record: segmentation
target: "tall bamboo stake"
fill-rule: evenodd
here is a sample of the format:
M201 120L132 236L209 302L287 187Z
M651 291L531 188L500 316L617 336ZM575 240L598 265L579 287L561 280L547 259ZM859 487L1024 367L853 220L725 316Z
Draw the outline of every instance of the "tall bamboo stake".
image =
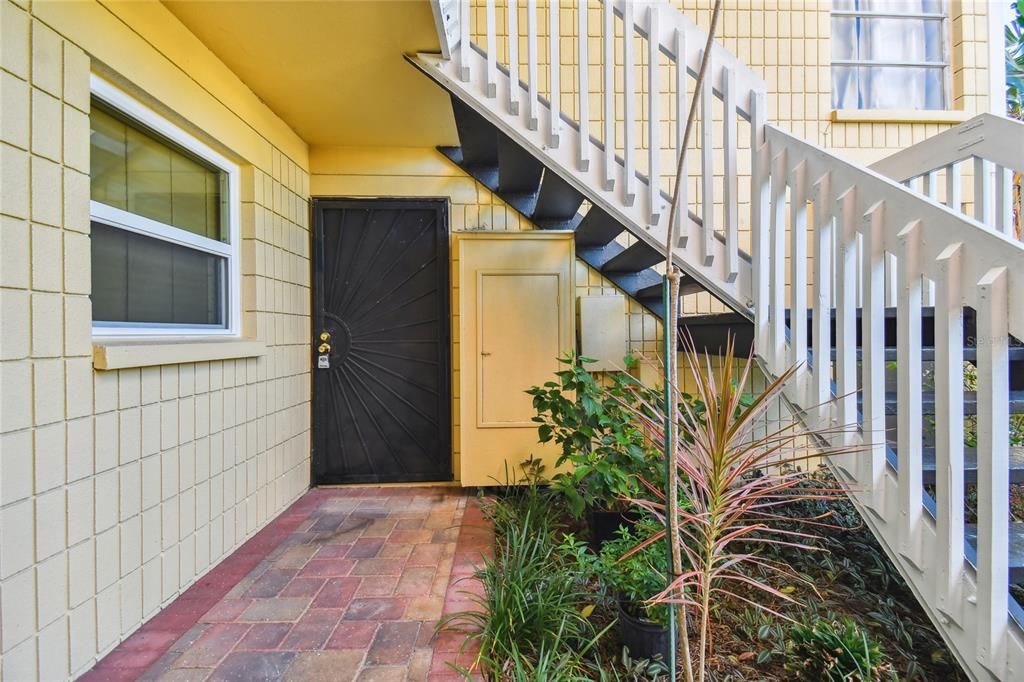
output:
M705 47L695 85L683 137L679 144L680 151L669 216L668 232L665 247L666 275L664 281L665 314L664 323L665 352L664 367L664 378L667 420L666 427L665 450L667 485L666 495L668 524L666 530L667 540L670 546L673 581L682 574L682 559L677 540L679 536L678 501L678 471L675 465L679 421L677 380L678 374L678 357L676 341L676 325L678 320L681 271L672 262L672 253L675 245L679 190L681 183L685 181L686 169L685 165L689 139L696 115L699 97L714 41L715 32L723 0L715 0ZM670 630L678 620L677 645L682 653L685 681L693 682L693 669L688 637L688 621L686 607L683 601L684 594L680 594L676 618L670 620ZM670 668L674 680L678 675L675 646L670 649ZM684 55L676 55L677 68L686 68ZM713 225L704 224L702 229L713 229ZM702 125L710 125L711 121L702 121ZM704 178L703 182L710 182L711 178Z

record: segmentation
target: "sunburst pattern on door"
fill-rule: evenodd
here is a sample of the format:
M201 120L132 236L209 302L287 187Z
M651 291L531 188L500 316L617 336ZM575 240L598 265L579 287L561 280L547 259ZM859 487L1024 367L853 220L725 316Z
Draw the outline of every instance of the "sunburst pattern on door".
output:
M451 478L450 370L448 280L448 245L444 206L441 202L318 200L315 204L315 275L314 348L315 480L320 483L442 480ZM326 368L318 368L320 354L328 357ZM319 353L323 343L330 347Z

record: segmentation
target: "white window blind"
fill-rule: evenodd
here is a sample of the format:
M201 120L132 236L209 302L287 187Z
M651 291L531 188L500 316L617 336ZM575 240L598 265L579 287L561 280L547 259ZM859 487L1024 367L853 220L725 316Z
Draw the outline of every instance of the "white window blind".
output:
M944 0L833 0L831 20L832 66L832 106L837 109L904 109L941 110L949 107L948 83L949 73L947 13Z
M237 166L105 82L94 78L90 121L91 245L93 328L96 335L236 334L239 314Z

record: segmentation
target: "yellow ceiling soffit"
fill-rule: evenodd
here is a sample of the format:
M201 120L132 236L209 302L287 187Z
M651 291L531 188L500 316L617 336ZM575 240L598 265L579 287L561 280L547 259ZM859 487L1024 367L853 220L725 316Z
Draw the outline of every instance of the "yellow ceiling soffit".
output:
M420 51L437 52L440 46L428 0L313 0L309 1L163 0L166 7L310 145L385 146L427 146L458 144L448 95L404 60L403 55Z

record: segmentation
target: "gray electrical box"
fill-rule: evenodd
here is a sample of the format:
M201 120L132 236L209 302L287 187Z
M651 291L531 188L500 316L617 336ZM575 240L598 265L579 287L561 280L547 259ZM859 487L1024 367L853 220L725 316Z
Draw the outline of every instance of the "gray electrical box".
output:
M592 371L612 371L625 369L623 359L627 352L627 321L625 296L619 295L607 296L581 296L578 300L580 351L581 355L598 360L585 366Z

